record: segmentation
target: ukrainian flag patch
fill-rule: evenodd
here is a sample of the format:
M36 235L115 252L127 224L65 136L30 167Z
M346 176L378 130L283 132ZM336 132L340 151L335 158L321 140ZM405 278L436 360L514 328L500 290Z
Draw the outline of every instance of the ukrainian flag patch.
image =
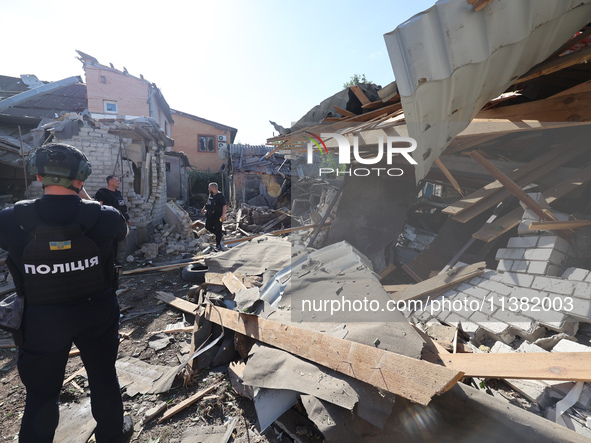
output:
M71 241L67 240L69 241L65 241L57 242L59 241L49 242L50 248L50 250L62 250L71 249Z

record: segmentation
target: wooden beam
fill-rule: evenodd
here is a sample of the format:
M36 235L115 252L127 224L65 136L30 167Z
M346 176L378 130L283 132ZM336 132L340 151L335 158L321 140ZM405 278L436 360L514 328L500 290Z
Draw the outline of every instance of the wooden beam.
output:
M577 36L570 39L566 42L550 56L544 61L549 61L554 58L557 57L568 49L572 47L577 44L591 35L591 28L587 28L587 29Z
M435 161L436 164L443 173L454 188L463 198L464 194L460 186L447 167L445 166L440 158L437 158Z
M222 281L223 285L234 295L240 291L246 289L246 287L231 271L223 275Z
M400 284L398 285L383 285L383 287L385 291L390 293L399 292L403 290L407 289L415 285L411 284Z
M460 268L455 272L450 275L446 273L435 276L390 295L391 298L397 302L404 300L406 301L425 297L432 293L451 288L461 282L472 278L484 272L486 266L485 262L480 262Z
M207 319L237 332L362 381L379 388L421 404L427 405L432 397L451 388L464 375L458 371L439 371L436 365L370 346L334 337L330 335L304 329L294 326L260 318L256 316L207 305L203 316Z
M521 221L524 212L522 208L518 207L509 213L496 220L488 226L484 227L472 235L475 238L487 242L491 241L518 225ZM580 186L591 181L591 165L590 165L556 185L544 191L543 194L548 204L552 205L557 201Z
M188 301L177 297L170 293L162 291L156 291L155 297L159 300L172 306L182 311L195 316L195 312L198 307L199 306Z
M503 189L502 185L497 179L482 188L455 202L441 211L445 214L454 216L460 214L484 199ZM507 174L510 179L516 181L530 174L545 165L554 161L563 154L563 149L555 148L538 157L532 161L514 170Z
M199 400L206 395L218 388L222 383L220 380L212 385L198 392L194 395L186 399L177 405L166 411L157 423L160 424L162 423L179 412L180 412L193 404Z
M523 187L542 178L560 167L564 164L585 153L588 148L584 145L580 145L572 149L566 150L558 150L563 152L551 161L515 181L519 188ZM465 223L489 209L495 206L502 201L512 196L512 192L507 187L503 186L503 188L483 199L459 214L453 217L454 220Z
M538 77L558 71L577 64L583 63L591 59L591 48L587 47L564 56L544 61L533 67L526 73L514 82L514 84L528 81Z
M384 279L395 270L397 269L397 266L392 263L391 263L387 266L381 271L379 273L380 280L382 280Z
M454 354L446 353L426 355L423 357L443 365L443 366L463 372L466 377L497 378L576 381L591 381L591 353L585 352L561 353L516 353L472 353Z
M340 114L345 117L351 117L356 115L358 115L354 113L347 110L336 105L334 105L334 108L337 113Z
M536 222L532 222L529 227L529 230L539 231L540 230L566 230L577 229L586 227L591 226L591 220L571 220L569 221L554 221Z
M570 90L563 91L559 94L540 100L500 107L482 111L478 115L479 118L488 119L505 119L513 121L532 120L543 122L587 122L591 120L591 110L588 104L591 97L591 92L588 82L583 85L578 85Z
M473 151L469 154L479 164L484 168L497 180L516 197L521 201L539 217L543 220L556 220L553 216L544 210L544 208L524 191L518 185L499 170L481 155L477 151Z
M361 103L361 105L365 105L370 103L371 102L360 87L357 85L352 85L354 86L350 86L350 90L354 93Z

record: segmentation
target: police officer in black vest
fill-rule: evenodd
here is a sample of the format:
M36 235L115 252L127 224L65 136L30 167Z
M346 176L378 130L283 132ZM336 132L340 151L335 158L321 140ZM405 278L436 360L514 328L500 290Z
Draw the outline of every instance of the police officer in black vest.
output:
M133 432L131 417L124 417L122 400L115 368L119 341L118 334L119 306L115 293L116 279L114 269L113 244L125 238L127 231L126 221L117 209L78 197L84 182L91 172L91 166L83 153L69 145L54 143L38 148L29 159L29 172L37 176L45 191L41 199L24 201L0 212L0 247L9 253L7 262L19 294L26 298L21 328L14 337L18 340L18 368L21 379L26 388L26 403L20 431L20 443L52 443L59 418L58 402L69 352L73 342L78 348L87 373L91 394L92 413L97 423L95 434L97 443L129 441Z

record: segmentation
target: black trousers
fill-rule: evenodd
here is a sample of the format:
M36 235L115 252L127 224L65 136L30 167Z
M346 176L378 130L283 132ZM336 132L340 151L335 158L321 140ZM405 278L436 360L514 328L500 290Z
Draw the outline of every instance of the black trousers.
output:
M222 238L222 221L220 220L220 216L207 215L206 222L205 226L207 230L215 235L216 239L216 245L219 246Z
M52 443L59 418L59 397L71 344L75 344L78 348L87 373L91 394L91 411L97 423L95 434L97 443L116 443L122 438L123 418L123 405L115 367L119 343L118 331L119 305L114 293L111 289L75 302L47 305L28 305L25 309L22 326L23 340L18 352L18 368L21 379L26 388L26 403L19 437L20 443Z

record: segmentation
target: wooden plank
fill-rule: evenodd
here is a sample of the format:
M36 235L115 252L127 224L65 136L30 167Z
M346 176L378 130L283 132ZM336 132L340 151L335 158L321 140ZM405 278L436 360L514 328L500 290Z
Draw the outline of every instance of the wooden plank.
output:
M447 207L442 212L448 215L457 215L461 213L487 197L503 189L502 184L496 180L489 184ZM535 171L544 165L549 163L560 157L564 153L562 149L556 148L546 153L532 161L507 174L508 177L515 181L520 179Z
M347 110L336 105L334 105L334 108L337 113L340 114L345 117L351 117L356 115L358 115L354 113Z
M545 75L558 71L577 64L583 63L591 59L591 48L584 48L582 49L564 56L545 61L533 67L526 73L513 83L520 83Z
M586 28L588 29L584 31L579 35L572 38L566 42L558 49L554 53L548 57L545 61L549 61L554 58L559 56L561 54L581 41L585 39L591 35L591 28Z
M451 388L464 375L458 371L439 372L436 365L373 347L293 326L222 308L207 305L203 315L206 319L242 334L324 366L420 404L427 405L432 397Z
M444 273L423 281L403 290L390 295L391 298L396 301L411 300L424 297L435 292L450 288L461 282L472 278L484 272L486 266L486 262L480 262L460 268L454 273L450 275Z
M385 278L395 270L397 269L397 266L392 263L391 263L387 266L381 271L379 273L380 280L382 280Z
M223 382L217 382L212 385L198 392L194 395L186 399L177 405L166 411L157 423L160 424L193 404L199 400L206 395L218 388Z
M586 146L580 145L563 153L557 158L514 182L521 188L540 179L569 161L581 155L587 150ZM452 218L457 221L464 223L470 220L496 205L505 199L510 197L512 194L509 189L505 188L480 201L476 204L457 215Z
M0 349L6 349L15 348L17 347L13 340L14 339L4 339L0 340Z
M499 170L481 155L476 151L471 151L470 156L475 160L516 197L521 201L539 217L543 220L555 220L555 218L541 207L540 204L531 197L518 185Z
M231 272L229 272L223 275L222 282L227 289L234 295L240 291L246 289L246 286Z
M350 85L350 90L354 93L361 103L361 105L365 105L370 103L371 102L360 87L361 86L355 85L351 86Z
M424 356L432 361L436 361L446 367L463 372L466 377L525 379L576 381L591 381L591 353L585 352L561 353L519 353L464 353L452 354L448 353L428 356Z
M583 87L577 84L576 91L563 91L555 96L540 100L524 103L500 107L483 111L478 114L478 118L491 119L505 119L513 121L529 120L533 120L541 122L583 122L591 120L591 110L589 106L589 101L591 97L591 92L588 86Z
M473 234L475 238L486 242L490 242L519 224L521 222L524 211L520 206L509 213ZM591 164L565 180L543 192L547 202L551 205L580 186L591 181Z
M238 243L246 241L260 237L263 235L280 235L298 231L316 228L318 224L309 225L297 227L289 228L268 233L257 235L236 239L224 241L225 245ZM325 223L328 225L329 223Z
M407 289L415 285L411 284L401 284L399 285L384 285L383 287L385 291L390 293L399 292L403 290Z
M180 298L174 296L173 294L162 291L156 291L155 297L160 300L182 311L190 314L195 316L195 309L199 306Z
M569 221L554 221L536 222L532 222L529 227L529 230L566 230L577 229L586 227L591 226L591 220L571 220Z
M464 193L458 183L449 170L443 163L440 158L435 159L435 163L443 173L454 188L462 197L464 197Z

